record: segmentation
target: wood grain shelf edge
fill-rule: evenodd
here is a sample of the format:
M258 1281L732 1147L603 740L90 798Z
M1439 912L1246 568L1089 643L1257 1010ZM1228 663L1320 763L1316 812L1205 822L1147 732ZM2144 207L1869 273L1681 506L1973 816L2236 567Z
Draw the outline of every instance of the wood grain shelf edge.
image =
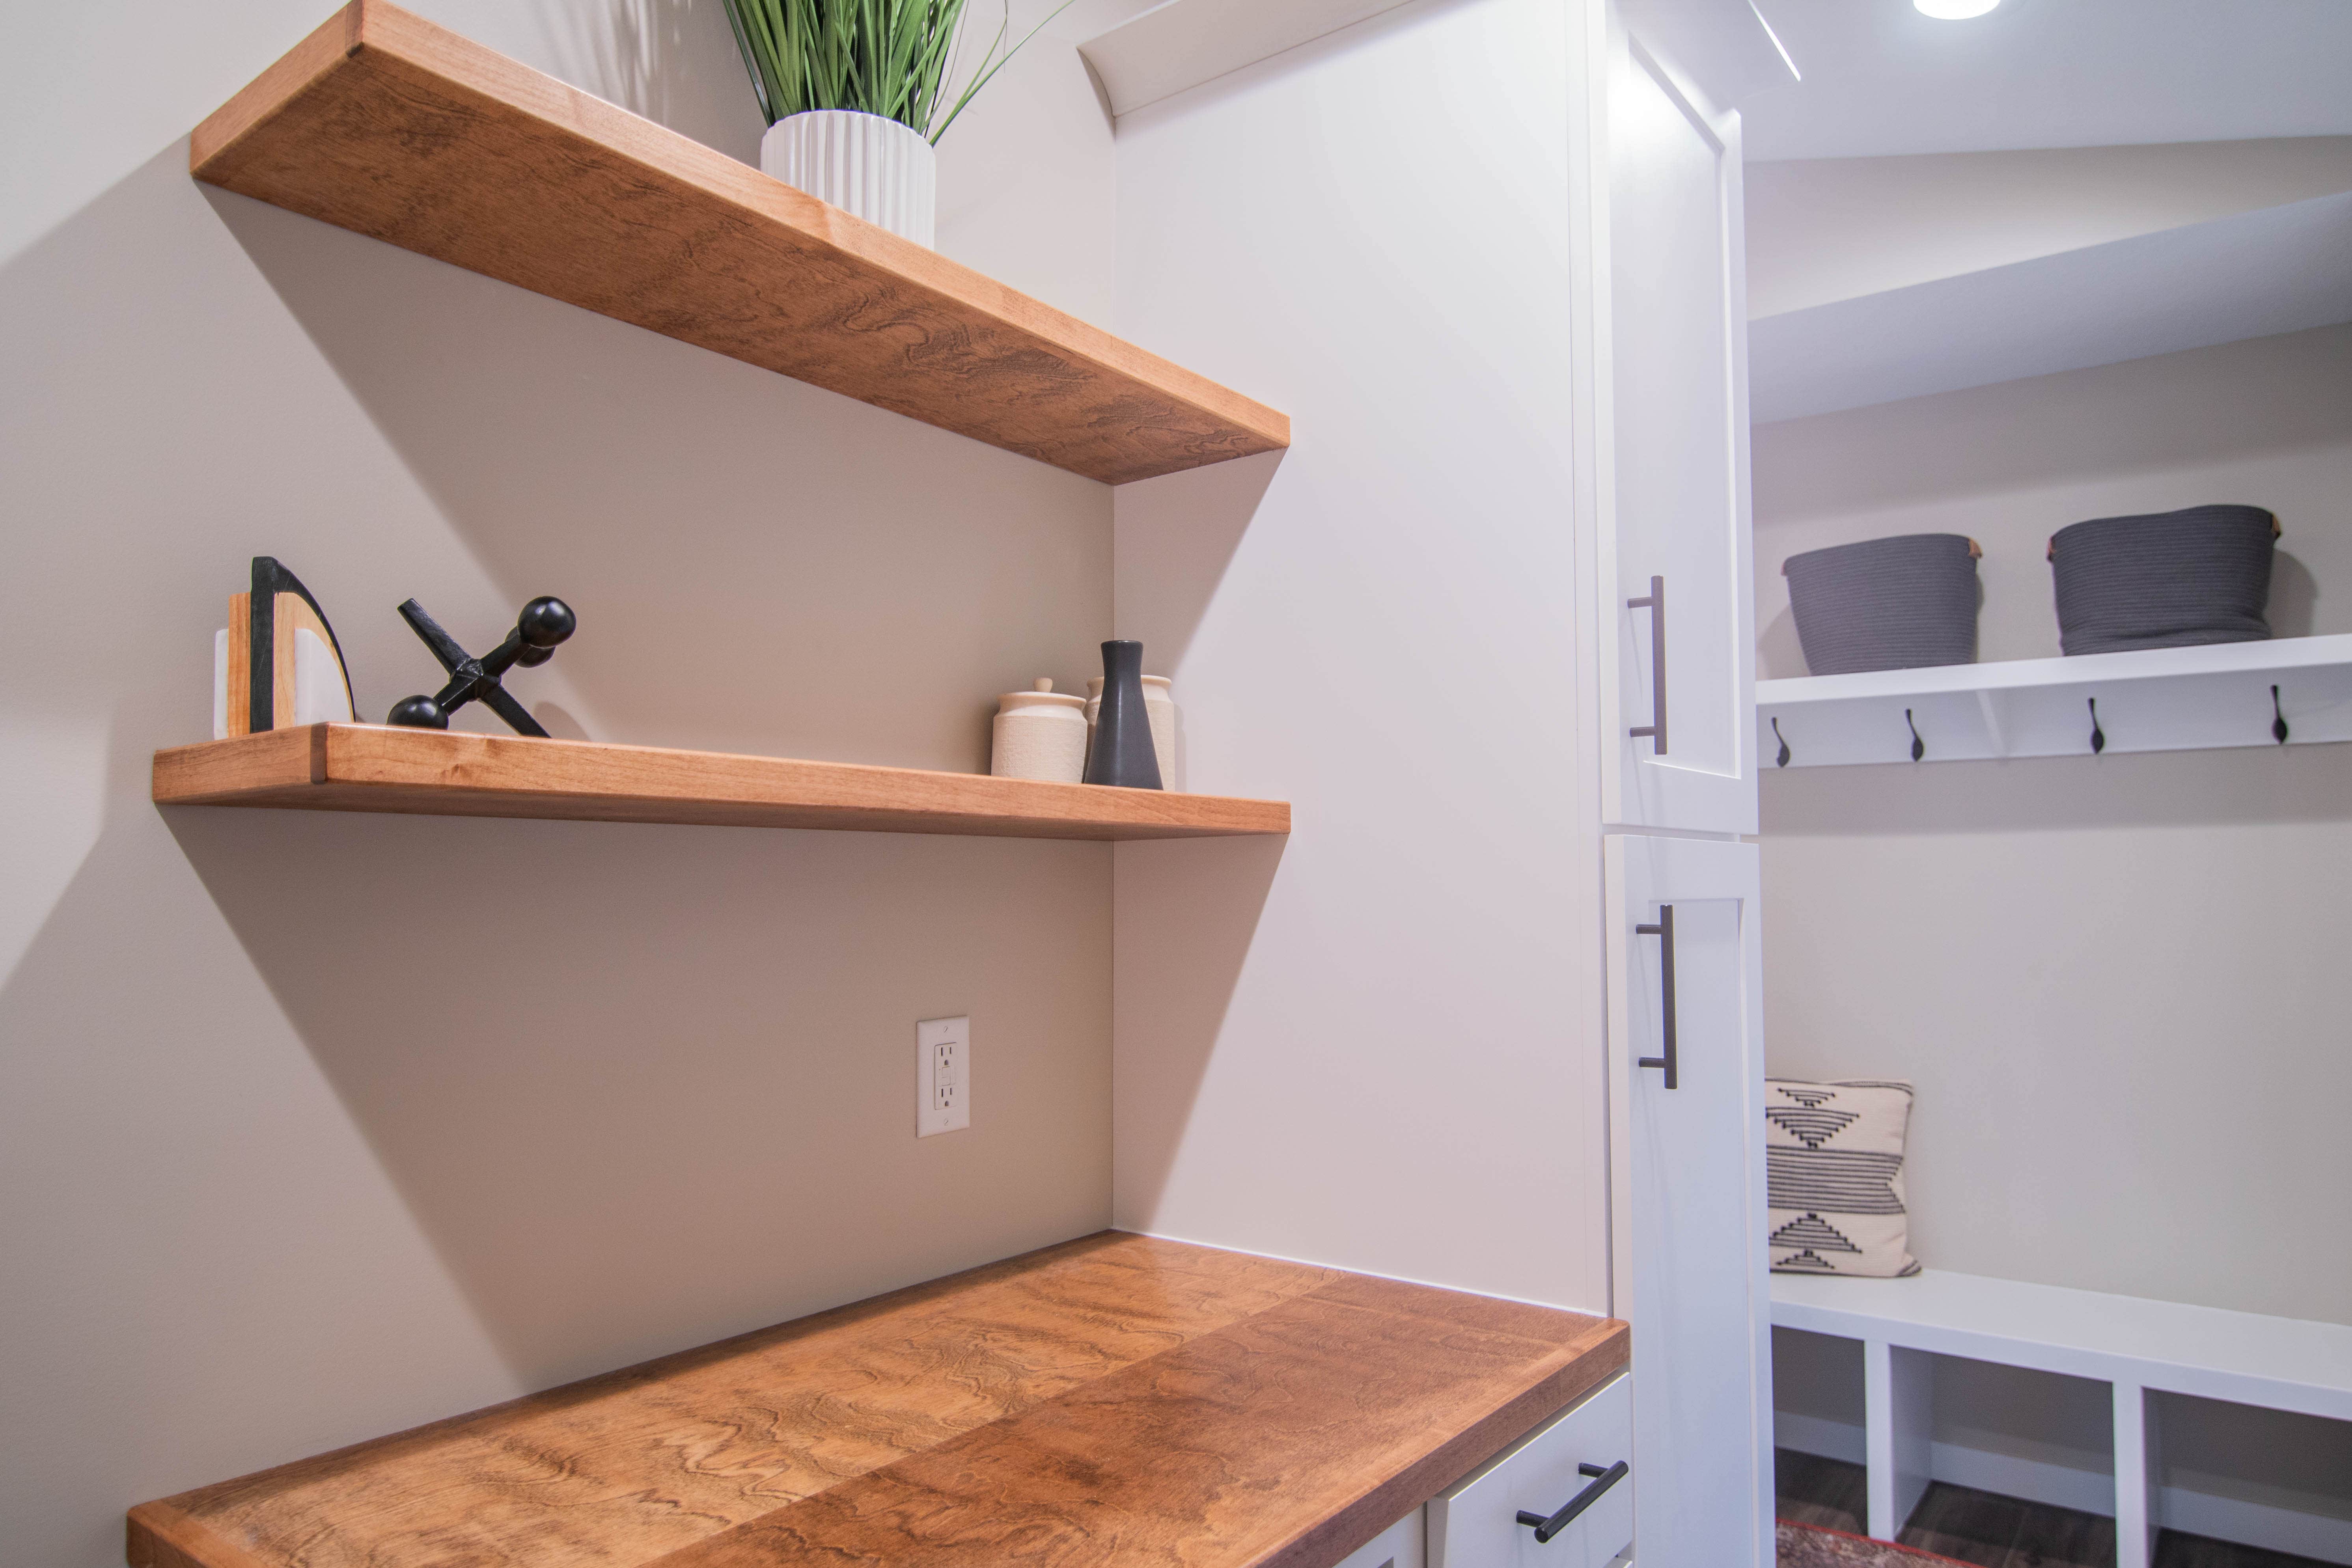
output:
M197 127L189 152L195 177L1113 484L1288 447L1286 416L772 179L748 165L379 0L354 0Z
M157 804L730 826L748 826L1108 840L1287 834L1291 809L1283 802L997 778L992 776L615 744L333 723L164 749L154 753L152 795Z

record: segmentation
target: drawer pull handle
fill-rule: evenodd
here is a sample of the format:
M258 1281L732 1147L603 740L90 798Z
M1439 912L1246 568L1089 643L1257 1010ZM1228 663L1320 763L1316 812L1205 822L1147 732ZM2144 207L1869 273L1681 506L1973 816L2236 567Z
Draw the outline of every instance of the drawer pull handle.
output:
M1607 1468L1590 1464L1579 1464L1579 1474L1594 1479L1556 1513L1548 1517L1525 1510L1517 1511L1517 1521L1521 1525L1534 1527L1535 1542L1544 1545L1629 1472L1629 1463L1621 1460Z
M1637 1058L1638 1068L1663 1069L1663 1087L1670 1090L1678 1089L1678 1059L1674 907L1670 904L1661 904L1659 922L1636 924L1634 931L1639 935L1655 935L1661 938L1662 1012L1661 1016L1662 1056Z
M1635 738L1647 737L1654 741L1654 756L1668 755L1665 599L1663 576L1652 576L1650 595L1625 601L1630 609L1650 609L1652 616L1652 647L1654 721L1651 725L1629 728L1628 734Z

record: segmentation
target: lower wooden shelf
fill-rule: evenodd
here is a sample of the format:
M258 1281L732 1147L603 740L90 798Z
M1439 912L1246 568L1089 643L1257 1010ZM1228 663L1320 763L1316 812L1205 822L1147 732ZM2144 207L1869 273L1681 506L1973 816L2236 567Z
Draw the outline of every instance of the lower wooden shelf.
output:
M441 1568L459 1563L565 1568L775 1568L781 1564L1035 1565L1055 1568L1326 1568L1628 1365L1628 1329L1615 1321L1185 1244L1106 1233L374 1441L139 1506L129 1516L129 1561L138 1568Z
M1286 834L1291 826L1288 803L604 743L330 722L158 751L153 760L152 799L163 804L1110 840Z

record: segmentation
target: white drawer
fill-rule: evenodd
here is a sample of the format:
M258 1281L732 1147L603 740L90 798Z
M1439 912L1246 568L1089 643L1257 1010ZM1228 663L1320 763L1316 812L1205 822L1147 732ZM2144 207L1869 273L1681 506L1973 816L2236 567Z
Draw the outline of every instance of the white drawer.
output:
M1336 1568L1424 1568L1424 1512L1418 1508L1338 1564Z
M1596 1480L1579 1468L1587 1465L1604 1471L1631 1458L1631 1397L1629 1375L1622 1374L1428 1503L1426 1532L1428 1568L1606 1568L1633 1541L1632 1476L1622 1476L1547 1542L1538 1543L1534 1528L1517 1521L1520 1511L1549 1518Z

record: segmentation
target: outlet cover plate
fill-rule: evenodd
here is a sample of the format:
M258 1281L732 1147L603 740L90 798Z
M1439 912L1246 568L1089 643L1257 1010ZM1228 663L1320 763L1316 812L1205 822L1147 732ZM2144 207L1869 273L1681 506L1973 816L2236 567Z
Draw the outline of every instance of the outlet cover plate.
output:
M970 1127L971 1059L971 1031L969 1016L919 1021L917 1027L917 1131L920 1138Z

